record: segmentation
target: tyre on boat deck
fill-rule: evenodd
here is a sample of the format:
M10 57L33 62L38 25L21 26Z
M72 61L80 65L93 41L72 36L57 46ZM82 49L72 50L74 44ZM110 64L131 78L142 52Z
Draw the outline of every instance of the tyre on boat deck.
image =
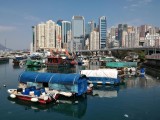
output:
M21 88L17 88L17 92L22 92L24 90Z

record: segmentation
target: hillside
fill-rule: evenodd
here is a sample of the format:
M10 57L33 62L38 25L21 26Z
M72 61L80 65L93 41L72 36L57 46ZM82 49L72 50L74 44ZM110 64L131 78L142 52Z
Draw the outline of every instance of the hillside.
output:
M4 49L12 50L8 48L7 48L1 44L0 45L0 50L6 50Z

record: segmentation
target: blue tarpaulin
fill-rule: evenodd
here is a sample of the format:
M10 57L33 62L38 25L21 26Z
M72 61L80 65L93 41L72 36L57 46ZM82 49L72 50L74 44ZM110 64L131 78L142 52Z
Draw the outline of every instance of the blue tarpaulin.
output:
M19 76L19 81L22 82L42 82L53 83L57 83L72 84L79 84L77 83L81 81L78 81L84 79L85 78L80 76L82 75L74 73L70 74L53 73L44 73L36 72L24 71L26 72L22 72ZM86 77L85 79L87 79Z
M63 91L64 89L63 87L67 85L69 85L70 86L69 91L72 92L78 93L78 95L80 95L86 92L87 90L87 79L86 77L81 75L82 74L71 73L73 74L69 74L53 73L43 73L37 72L26 71L22 72L19 76L19 81L21 82L28 83L26 82L42 83L49 83L53 90L54 89ZM55 86L56 84L56 88ZM74 91L73 89L74 87ZM66 92L65 90L64 92Z

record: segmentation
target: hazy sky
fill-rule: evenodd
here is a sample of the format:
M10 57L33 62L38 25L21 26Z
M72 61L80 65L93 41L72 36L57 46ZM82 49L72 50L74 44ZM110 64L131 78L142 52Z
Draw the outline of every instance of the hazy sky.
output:
M5 39L6 41L6 47L17 50L18 49L29 49L32 41L32 30L31 26L37 25L38 23L47 21L48 20L52 20L56 22L59 18L60 19L71 21L72 15L81 15L85 17L85 22L89 22L91 19L98 23L98 18L101 16L107 16L107 21L108 27L115 26L120 23L126 23L132 25L138 26L142 24L147 24L155 26L160 27L160 0L0 0L0 44L5 45Z

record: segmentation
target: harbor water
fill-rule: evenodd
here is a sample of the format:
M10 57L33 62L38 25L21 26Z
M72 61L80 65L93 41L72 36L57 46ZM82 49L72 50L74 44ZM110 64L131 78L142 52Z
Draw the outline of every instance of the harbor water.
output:
M117 86L102 86L98 85L93 87L93 94L87 95L86 97L80 98L76 100L64 99L60 100L60 103L53 103L45 105L28 102L20 100L16 100L9 98L9 94L8 94L6 89L17 88L18 82L18 77L21 72L25 70L37 71L42 72L50 72L77 73L81 71L79 70L86 69L97 69L100 67L95 64L91 64L87 66L78 66L70 68L64 69L54 69L50 71L46 71L45 68L41 69L34 68L30 69L27 69L23 67L14 67L11 59L8 63L0 64L0 120L36 120L34 119L41 120L126 120L160 120L159 108L160 110L160 79L150 75L146 75L142 77L130 76L124 78L124 84Z

